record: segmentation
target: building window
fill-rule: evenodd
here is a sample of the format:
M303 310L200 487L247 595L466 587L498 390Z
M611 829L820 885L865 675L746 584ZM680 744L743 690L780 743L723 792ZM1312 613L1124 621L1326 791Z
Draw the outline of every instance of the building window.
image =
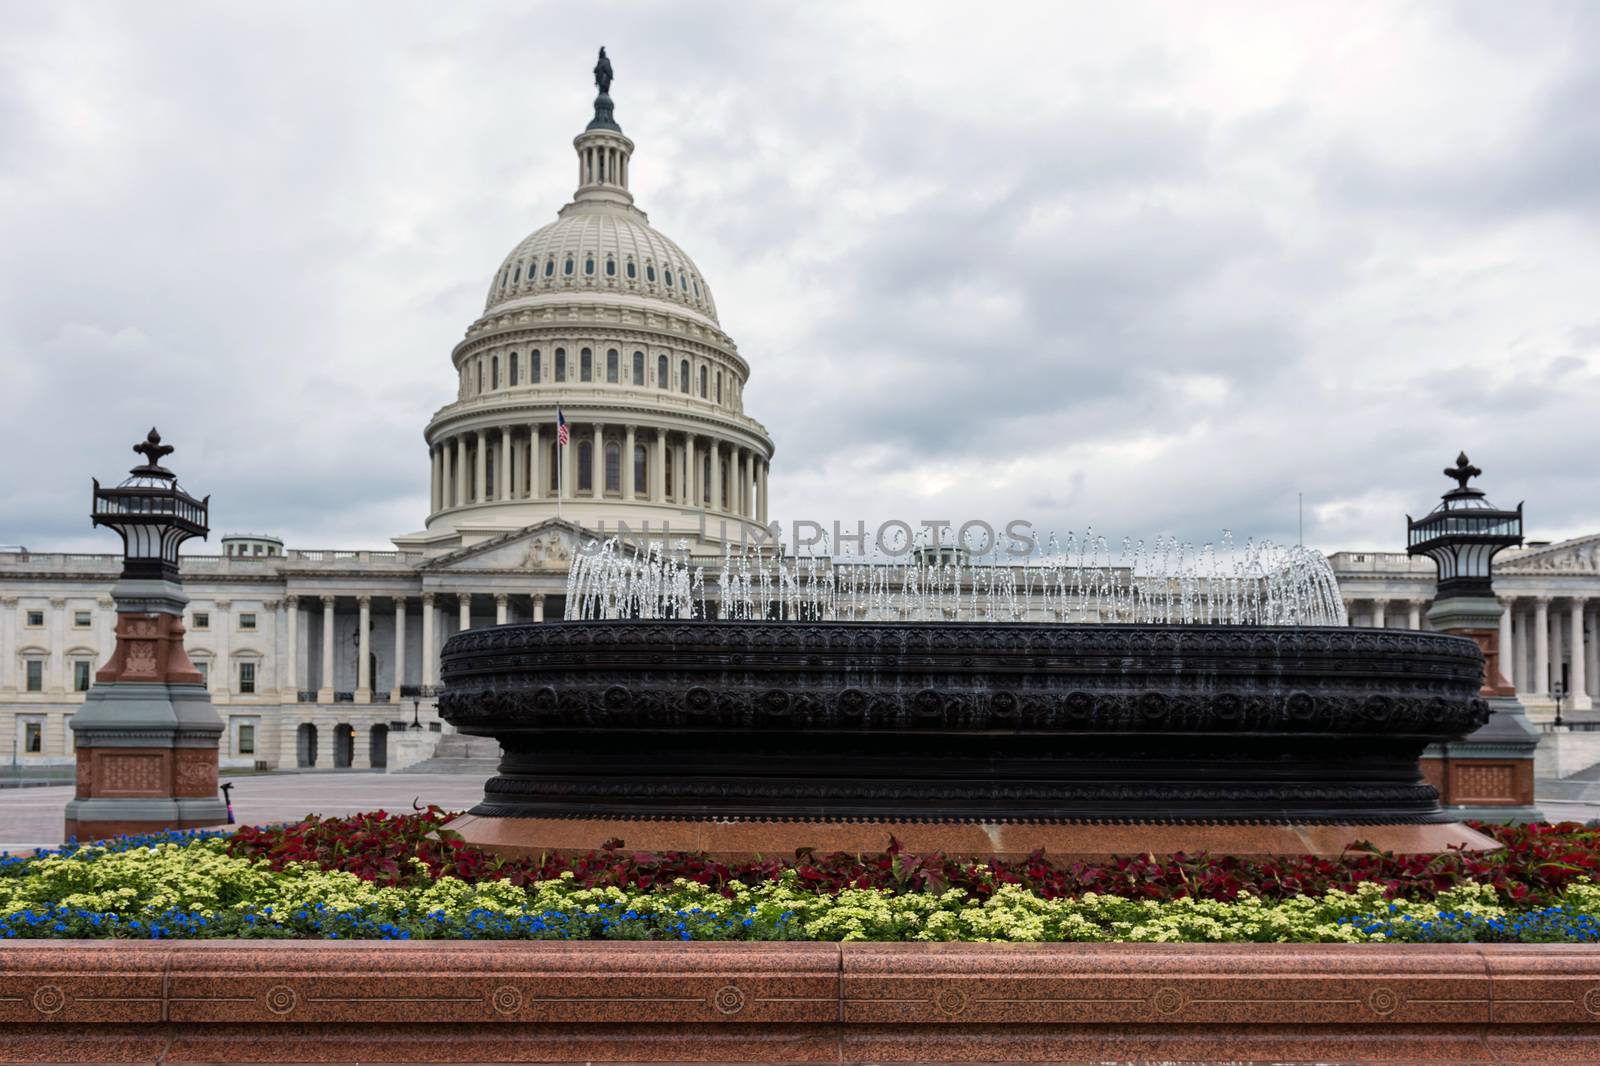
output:
M236 741L236 755L253 755L255 751L255 722L239 722L237 726Z
M587 257L585 263L585 274L588 276L593 276L595 272L595 260L591 257Z
M537 349L530 352L529 367L529 378L530 382L536 384L541 382L541 352Z
M508 358L508 384L513 387L518 386L518 354L515 352L511 352Z
M476 361L476 390L480 395L484 390L484 369L482 359Z
M678 453L676 448L667 448L666 453L666 466L663 472L664 478L664 492L669 499L675 495L675 473L678 463Z
M711 465L709 453L703 457L702 464L702 503L709 505L710 501L711 473Z
M605 445L605 491L621 493L620 453L620 446L614 441Z
M641 444L635 444L633 463L634 493L639 494L646 494L648 490L646 485L647 473L647 448Z
M701 297L700 287L696 278L693 283L694 293L697 299Z
M699 367L699 393L701 398L708 398L708 372L705 366Z
M670 288L674 285L672 271L668 268L664 268L664 280L666 287Z
M616 274L616 265L614 259L608 257L606 261L606 267L605 272L608 277L614 277Z
M585 440L579 443L577 456L578 474L578 491L592 491L592 455L593 447L590 441Z
M646 264L646 276L648 281L653 283L656 279L656 271L653 264Z
M498 355L492 357L491 370L491 389L498 389L500 384L500 361Z
M89 628L92 624L92 612L85 610L78 610L74 612L74 627L79 628Z
M27 692L43 692L43 676L44 662L40 659L28 659L25 664L25 687Z
M41 610L34 610L30 609L26 613L25 623L27 627L36 628L44 627L44 612Z
M555 268L555 262L553 258L547 260L545 267L544 274L547 278L553 276Z
M619 354L617 350L611 349L607 353L606 379L608 383L619 383Z
M592 351L588 348L582 348L580 354L580 380L585 382L592 381Z
M643 351L636 351L633 355L632 375L634 384L640 386L645 385L645 359Z
M209 660L203 659L194 660L194 665L203 685L209 686Z
M690 394L690 369L688 361L685 360L680 363L680 390L682 394Z
M566 373L566 355L563 348L557 348L554 354L555 359L554 372L554 377L557 382L564 382Z
M670 385L669 363L666 355L659 355L657 371L658 384L661 389L668 389Z
M631 260L629 260L626 265L626 276L631 280L636 278L637 274L636 264Z
M242 694L255 694L256 666L255 662L240 662L238 666L238 691Z
M209 612L195 611L192 616L192 629L199 631L209 630Z
M88 692L91 682L91 663L87 660L80 659L73 662L73 691L78 692Z
M573 259L569 257L564 261L563 271L564 275L571 276L574 272L575 268L575 264Z
M20 718L20 743L23 754L43 754L43 739L44 721L40 718Z
M722 372L720 371L716 374L715 385L715 400L718 404L722 404Z
M257 627L257 615L253 612L242 612L239 617L239 626L240 630L255 630Z

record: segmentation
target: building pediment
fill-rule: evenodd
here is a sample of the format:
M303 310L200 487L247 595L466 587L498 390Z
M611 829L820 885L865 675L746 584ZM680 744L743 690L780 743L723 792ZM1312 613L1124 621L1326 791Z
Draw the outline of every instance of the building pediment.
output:
M1510 574L1572 574L1591 575L1600 573L1600 535L1593 535L1543 547L1526 550L1508 559L1497 568L1500 572Z
M558 519L551 519L519 530L511 531L428 560L421 568L425 572L469 573L474 572L523 572L564 573L569 569L580 539L588 535L577 525Z

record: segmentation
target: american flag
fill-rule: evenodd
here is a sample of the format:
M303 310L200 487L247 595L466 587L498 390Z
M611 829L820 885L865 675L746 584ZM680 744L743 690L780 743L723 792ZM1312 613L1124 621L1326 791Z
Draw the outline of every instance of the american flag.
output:
M568 426L561 409L558 406L558 427L557 436L559 445L564 446L569 444L570 436Z

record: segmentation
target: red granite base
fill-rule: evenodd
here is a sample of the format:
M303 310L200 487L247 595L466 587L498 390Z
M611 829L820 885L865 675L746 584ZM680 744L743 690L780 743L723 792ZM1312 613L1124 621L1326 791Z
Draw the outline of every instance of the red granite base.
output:
M131 821L127 820L66 821L64 839L77 840L81 842L105 840L118 836L158 833L173 830L184 830L208 828L222 828L225 823L203 820L180 820Z
M1501 847L1495 840L1460 823L1425 825L1256 825L1141 823L1061 824L1055 825L886 822L746 822L498 818L464 815L447 826L468 841L508 857L584 853L617 838L629 849L656 851L704 851L723 858L792 854L804 846L819 852L877 853L883 851L892 835L910 852L943 852L954 856L1020 858L1040 849L1060 860L1099 860L1113 855L1199 853L1253 856L1296 854L1335 856L1361 841L1393 853L1433 853L1455 848L1485 852Z
M42 942L0 945L0 1062L202 1063L239 1062L451 1062L984 1063L1013 1062L1452 1063L1600 1061L1600 950L1578 945L1136 945L187 942Z

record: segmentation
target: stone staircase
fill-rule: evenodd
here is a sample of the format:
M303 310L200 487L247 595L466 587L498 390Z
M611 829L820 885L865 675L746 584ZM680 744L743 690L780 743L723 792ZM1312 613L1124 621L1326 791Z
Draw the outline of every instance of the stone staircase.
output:
M404 773L464 774L475 773L489 778L497 771L501 753L499 743L494 739L454 733L441 737L431 758L397 772Z

